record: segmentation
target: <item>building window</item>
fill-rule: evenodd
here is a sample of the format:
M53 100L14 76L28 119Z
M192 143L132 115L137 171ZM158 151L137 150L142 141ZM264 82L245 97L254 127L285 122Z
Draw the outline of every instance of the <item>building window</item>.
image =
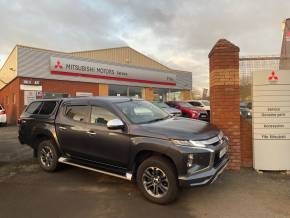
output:
M161 88L157 89L159 88L155 88L154 91L154 101L158 101L163 102L168 100L167 97L168 92L169 94L169 89Z
M166 96L168 101L172 101L181 100L181 91L179 90L171 90L171 92L166 94L168 95Z
M117 85L109 85L109 96L128 96L128 88L127 86Z
M133 87L118 85L109 85L109 96L127 96L139 98L143 98L142 97L143 88L141 87Z
M142 96L143 88L139 87L128 87L129 90L128 91L129 95L127 96L138 98L142 98Z

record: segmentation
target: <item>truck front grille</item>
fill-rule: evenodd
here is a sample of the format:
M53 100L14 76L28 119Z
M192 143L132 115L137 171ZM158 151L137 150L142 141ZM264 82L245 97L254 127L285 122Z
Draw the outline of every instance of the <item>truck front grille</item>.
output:
M219 156L220 151L216 151L215 153L214 162L214 167L218 166L222 161L223 160L227 157L228 154L226 153L221 159Z

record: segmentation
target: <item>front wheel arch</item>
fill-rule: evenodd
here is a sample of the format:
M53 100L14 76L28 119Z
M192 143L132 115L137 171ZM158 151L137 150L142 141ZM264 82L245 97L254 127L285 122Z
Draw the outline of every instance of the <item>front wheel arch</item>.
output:
M138 169L138 168L142 162L151 157L156 156L162 157L166 159L174 166L175 173L177 176L178 172L178 171L175 163L172 158L168 156L169 155L157 151L149 150L141 150L143 151L139 151L136 155L134 161L133 171L133 175L132 179L135 181L136 181L136 177Z
M146 198L151 201L155 203L162 204L167 204L173 202L178 196L179 187L178 184L177 176L174 169L175 169L174 165L166 158L162 156L151 156L142 162L137 172L137 177L136 181L139 189ZM151 168L153 171L153 175L151 172L151 175L148 173ZM152 187L155 187L153 192ZM157 171L161 172L163 173L157 173Z

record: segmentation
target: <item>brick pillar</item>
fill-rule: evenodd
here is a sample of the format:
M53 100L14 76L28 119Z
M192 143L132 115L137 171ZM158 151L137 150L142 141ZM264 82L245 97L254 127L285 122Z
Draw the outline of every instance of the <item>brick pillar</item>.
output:
M240 131L240 97L239 74L239 47L224 39L220 39L214 46L209 54L209 60L210 68L209 72L210 80L210 90L211 112L211 123L215 125L223 131L225 135L229 137L230 141L230 162L229 167L230 169L239 170L241 165L241 154Z
M253 155L252 136L252 125L249 121L242 117L241 118L241 165L244 167L253 167Z

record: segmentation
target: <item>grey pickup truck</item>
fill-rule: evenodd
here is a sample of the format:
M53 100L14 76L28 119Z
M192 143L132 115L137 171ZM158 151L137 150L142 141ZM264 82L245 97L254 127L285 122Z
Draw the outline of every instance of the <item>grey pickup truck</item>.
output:
M32 147L42 169L50 172L55 171L60 164L66 164L129 180L136 182L140 190L146 198L155 203L164 204L170 203L176 199L180 187L193 187L212 183L225 169L229 160L228 151L228 138L218 129L206 122L180 117L174 117L147 101L123 97L83 97L52 100L40 100L32 102L21 115L19 122L19 139L22 144L26 144Z

